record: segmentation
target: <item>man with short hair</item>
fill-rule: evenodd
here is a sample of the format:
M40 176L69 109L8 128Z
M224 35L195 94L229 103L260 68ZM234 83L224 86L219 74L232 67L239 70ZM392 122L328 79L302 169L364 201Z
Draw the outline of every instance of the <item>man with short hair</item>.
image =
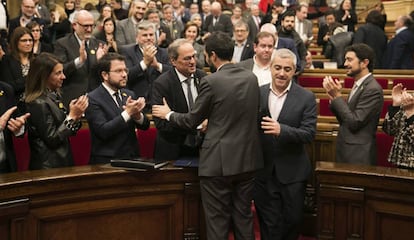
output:
M256 5L252 5L251 8L251 13L248 19L247 18L247 22L249 26L249 40L254 41L255 41L256 35L260 32L260 28L262 23L262 18L260 15L260 10L258 6Z
M317 111L316 99L313 93L297 84L293 81L297 61L294 53L287 49L277 49L275 53L270 69L272 77L272 82L261 87L260 91L261 101L260 111L261 117L261 141L265 166L256 176L254 201L259 221L261 240L268 240L281 239L286 240L298 240L303 213L307 180L312 168L305 146L313 141L316 133Z
M134 44L136 43L137 29L139 23L143 20L145 12L147 8L147 3L143 0L132 0L130 7L130 13L129 18L118 21L117 25L116 38L120 45Z
M168 53L171 63L175 67L164 73L154 81L152 100L152 104L156 105L163 104L163 98L167 101L172 111L182 113L186 113L190 111L196 98L200 89L200 80L207 74L201 70L196 68L195 50L191 42L185 39L176 39L168 48ZM157 134L155 146L155 152L154 157L157 159L170 160L174 160L185 157L194 157L198 158L201 139L196 130L186 130L174 127L169 121L154 117L155 124L157 128Z
M155 33L154 24L144 19L138 26L138 32L136 36L136 44L132 44L120 47L120 53L126 57L126 64L129 70L128 79L128 88L134 91L135 95L138 97L144 97L148 105L151 103L151 97L153 81L163 73L171 68L166 49L156 46L155 41Z
M149 9L145 12L144 16L144 20L147 20L155 24L155 39L156 45L163 48L167 48L172 41L171 33L170 32L167 26L162 22L161 21L160 17L160 13L158 9Z
M233 25L231 21L230 17L222 13L222 7L220 3L218 2L213 2L211 5L211 13L206 19L203 26L203 30L205 33L204 37L206 38L212 33L217 31L221 31L226 33L231 37L232 37L233 29Z
M300 63L301 69L297 70L297 72L302 72L304 67L306 64L306 53L307 51L304 43L299 35L295 30L295 18L296 14L293 10L289 10L284 14L282 16L281 21L281 25L277 30L279 37L283 37L292 39L295 43L296 49L297 49Z
M89 101L89 105L85 113L88 123L91 135L91 153L90 164L109 163L111 159L131 159L140 157L136 133L136 129L140 129L145 130L149 128L149 121L142 111L145 106L145 100L142 96L136 99L136 95L131 91L126 88L128 77L128 70L126 66L124 57L116 53L107 53L99 62L97 68L97 72L102 81L101 85L88 94Z
M204 27L204 25L205 21L208 15L209 16L211 13L211 4L210 0L202 0L201 5L201 10L202 10L200 14L202 19L202 23Z
M66 76L66 80L63 82L62 91L63 102L67 107L70 101L77 98L85 93L94 89L99 85L99 81L96 77L93 67L102 56L107 53L107 48L103 42L92 37L92 33L94 26L94 19L91 13L85 10L80 10L75 14L72 26L75 32L57 40L54 47L54 53L64 65L64 72Z
M271 82L271 78L270 65L275 44L275 39L274 35L268 32L260 32L257 36L254 45L254 50L255 54L253 58L242 61L238 65L242 67L252 71L257 77L259 86L262 86Z
M377 154L376 143L376 133L381 111L383 104L383 91L381 87L374 78L372 74L375 54L373 50L365 44L358 43L345 48L345 61L344 65L347 76L354 78L355 82L348 99L344 99L341 92L342 86L338 79L333 79L330 75L324 78L323 85L331 101L330 108L338 120L340 125L337 138L336 149L336 162L341 162L357 164L376 165Z
M298 5L297 10L296 8L295 27L295 31L298 33L305 45L305 46L309 46L313 39L313 30L312 32L313 25L311 21L307 19L308 11L308 5L302 3L302 4Z
M258 127L259 91L255 75L248 70L236 66L230 62L233 54L234 45L229 36L222 32L215 32L207 40L205 46L205 55L209 64L215 67L218 71L203 78L200 82L200 92L190 113L179 113L171 111L166 101L161 105L153 105L153 116L169 121L172 125L189 130L194 129L206 119L208 119L208 126L205 137L200 150L200 156L198 172L200 177L200 190L206 221L206 231L207 239L222 240L227 240L231 224L236 239L254 239L253 222L253 217L251 209L251 203L253 196L253 181L256 170L262 167L262 158L259 143Z
M234 51L232 61L233 63L237 63L253 57L254 55L253 41L248 40L249 31L249 27L247 23L242 20L241 20L234 24L233 30L233 34L235 42Z

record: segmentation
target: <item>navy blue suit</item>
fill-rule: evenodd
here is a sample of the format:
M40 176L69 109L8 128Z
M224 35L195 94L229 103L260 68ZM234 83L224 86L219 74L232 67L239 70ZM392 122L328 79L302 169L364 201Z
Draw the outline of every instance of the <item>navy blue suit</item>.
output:
M261 237L264 240L296 240L299 234L298 227L301 221L303 210L306 182L311 170L311 164L306 152L305 145L313 141L316 133L317 111L316 100L314 94L293 82L288 92L279 116L277 120L281 129L278 137L261 132L261 143L263 152L264 164L263 170L258 173L255 182L255 195L254 200L260 223ZM260 87L260 113L261 117L267 116L271 117L268 104L270 89L270 84Z
M389 69L414 69L414 62L413 58L414 50L414 31L406 29L399 33L392 39L389 42L387 46L387 50L383 60L383 67Z
M302 64L301 66L301 61L297 48L293 39L287 38L279 37L277 43L276 49L286 48L290 50L295 54L297 59L297 63L296 67L297 71L301 70Z
M124 55L126 59L126 64L129 70L128 79L128 88L135 92L136 97L145 97L148 104L151 102L152 87L154 80L162 74L154 68L150 66L144 71L141 67L140 63L143 59L143 54L137 44L129 44L131 45L121 46L120 49L120 54ZM161 48L157 46L157 52L155 56L158 62L162 64L162 72L168 71L171 67L166 49Z
M92 143L90 164L103 163L108 163L112 159L116 158L121 159L129 159L139 157L139 148L135 130L136 128L145 130L149 128L149 122L144 113L144 121L141 125L136 123L132 119L127 122L121 116L122 111L117 105L107 90L101 85L88 94L89 100L89 105L85 113L88 122L91 135L91 143ZM120 89L121 93L123 105L124 105L129 95L134 99L136 99L135 94L131 91L127 89Z

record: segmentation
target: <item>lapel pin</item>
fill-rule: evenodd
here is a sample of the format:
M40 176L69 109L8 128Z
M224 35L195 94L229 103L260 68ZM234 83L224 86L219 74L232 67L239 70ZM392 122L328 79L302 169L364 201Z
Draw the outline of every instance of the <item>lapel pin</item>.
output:
M0 97L4 95L4 91L2 89L0 92Z
M123 92L121 95L124 97L128 96L127 95L127 94Z
M94 49L90 50L90 53L93 55L96 53Z
M58 106L60 109L63 109L64 107L63 103L61 101Z

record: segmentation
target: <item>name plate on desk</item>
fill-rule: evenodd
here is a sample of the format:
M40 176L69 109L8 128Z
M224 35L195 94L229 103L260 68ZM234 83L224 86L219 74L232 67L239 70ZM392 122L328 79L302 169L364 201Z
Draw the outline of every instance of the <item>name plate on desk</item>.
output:
M168 164L170 162L166 161L155 161L152 159L144 159L138 158L140 159L114 159L110 161L111 166L114 167L127 168L134 169L158 169Z

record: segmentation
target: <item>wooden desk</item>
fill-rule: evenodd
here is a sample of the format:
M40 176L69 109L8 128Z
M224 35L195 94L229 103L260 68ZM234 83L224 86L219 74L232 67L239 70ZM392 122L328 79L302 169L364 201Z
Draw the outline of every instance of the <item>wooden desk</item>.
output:
M76 240L115 239L123 239L127 240L138 239L165 240L199 239L203 235L200 231L201 208L197 173L197 169L166 170L137 172L104 168L99 165L23 172L0 175L0 239L42 239Z
M331 162L316 162L317 191L318 239L336 239L334 240L357 239L376 240L389 239L404 240L413 239L414 233L414 170L369 166L356 165L335 163Z

